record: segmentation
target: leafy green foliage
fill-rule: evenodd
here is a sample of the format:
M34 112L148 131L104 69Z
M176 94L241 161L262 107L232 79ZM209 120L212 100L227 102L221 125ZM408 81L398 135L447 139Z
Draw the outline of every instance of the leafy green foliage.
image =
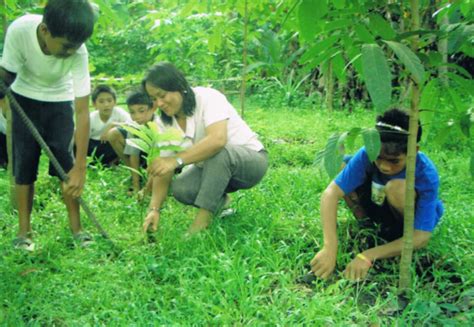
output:
M149 122L145 125L123 125L123 128L136 137L134 138L126 138L126 143L139 149L146 154L148 166L150 166L154 159L160 156L161 151L172 151L177 152L183 150L180 146L171 144L174 142L181 142L184 136L182 132L176 129L170 128L163 132L159 131L156 123L152 122Z
M362 46L362 61L364 76L368 91L375 106L378 111L381 112L385 111L389 106L391 102L391 94L392 90L391 81L391 74L384 54L381 48L376 44L367 44Z

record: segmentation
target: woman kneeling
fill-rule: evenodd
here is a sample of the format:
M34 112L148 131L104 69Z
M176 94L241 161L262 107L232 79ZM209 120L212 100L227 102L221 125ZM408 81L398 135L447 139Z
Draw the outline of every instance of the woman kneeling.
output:
M197 207L198 211L194 221L187 231L191 234L198 232L208 227L213 217L229 199L227 194L238 190L251 188L263 178L268 166L268 159L266 151L256 135L238 115L236 111L223 94L212 88L199 87L191 88L183 74L170 63L162 62L151 67L143 80L143 86L156 107L160 109L162 123L164 128L178 128L184 132L185 138L193 145L171 157L162 157L155 159L149 168L149 172L153 187L149 211L144 221L143 227L144 231L157 229L160 217L160 209L168 193L170 186L174 197L180 202ZM180 172L185 165L191 165L174 179L172 178L176 171Z

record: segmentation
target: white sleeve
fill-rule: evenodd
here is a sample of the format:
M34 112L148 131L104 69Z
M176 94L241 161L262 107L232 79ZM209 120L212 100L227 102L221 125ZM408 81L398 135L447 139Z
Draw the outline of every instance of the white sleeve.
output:
M81 97L87 96L91 93L90 78L88 66L88 53L84 43L78 50L75 54L71 71L72 74L74 94L76 98Z
M230 115L233 107L228 101L224 95L216 90L212 90L202 99L203 113L204 126L207 128L211 124L225 120L230 118Z
M10 25L7 31L4 44L3 55L1 59L0 65L6 70L13 73L18 73L24 64L26 59L24 55L21 50L23 48L21 43L24 43L24 39L17 28L15 22Z

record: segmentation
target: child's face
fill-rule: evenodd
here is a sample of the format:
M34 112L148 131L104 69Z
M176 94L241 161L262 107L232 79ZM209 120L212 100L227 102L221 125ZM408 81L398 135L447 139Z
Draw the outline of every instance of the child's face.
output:
M39 27L40 39L40 46L45 55L51 55L55 57L64 59L71 56L76 53L76 52L83 43L75 43L71 42L65 37L53 37L49 31L46 25L42 23Z
M154 113L153 109L148 107L148 105L144 104L135 104L129 106L129 110L132 120L136 122L141 125L145 124L150 121L151 121Z
M405 168L406 164L406 154L389 155L384 153L383 149L375 161L376 167L384 174L389 176L398 174L400 172Z
M110 116L114 107L116 103L116 102L112 94L105 92L101 92L97 97L95 102L94 103L95 108L97 109L102 116Z
M174 91L166 91L153 85L149 83L145 83L145 87L148 94L152 100L155 109L158 108L169 117L176 116L182 112L183 97L180 92Z

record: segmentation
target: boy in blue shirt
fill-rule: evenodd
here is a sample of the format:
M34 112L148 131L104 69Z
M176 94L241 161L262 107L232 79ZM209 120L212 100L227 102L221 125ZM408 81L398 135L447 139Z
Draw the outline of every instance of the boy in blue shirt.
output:
M359 280L365 277L374 260L400 256L402 248L403 224L403 214L405 202L405 174L409 117L406 112L396 109L392 109L377 117L376 127L380 134L382 145L381 151L376 161L371 163L364 147L359 150L347 163L343 170L326 189L321 198L321 217L323 228L324 246L315 256L310 263L312 272L319 277L325 279L335 270L338 244L336 229L337 209L339 200L343 198L351 209L357 219L367 218L370 222L381 226L377 234L388 243L370 248L354 256L353 260L348 264L344 272L346 278L353 280ZM443 213L443 207L441 202L438 198L439 178L435 167L425 154L418 151L416 161L415 183L416 201L413 244L415 249L423 248L428 244L431 234ZM418 129L417 142L421 137L421 125Z
M66 205L71 230L75 238L84 244L91 239L82 231L77 198L82 192L85 181L86 169L86 159L89 129L89 110L90 78L88 68L88 55L84 42L92 35L95 17L93 9L87 0L49 0L44 10L44 15L25 15L15 20L8 28L5 40L2 60L0 64L0 77L11 89L17 101L38 130L63 168L68 173L69 179L67 183L62 183L63 198ZM34 245L32 241L30 217L33 205L34 184L36 180L41 149L14 109L12 115L13 167L19 219L19 229L18 236L14 243L17 248L32 250ZM72 145L74 130L74 111L76 118L76 126L75 141L77 148L75 161L72 154ZM50 174L57 176L55 169L50 164Z

